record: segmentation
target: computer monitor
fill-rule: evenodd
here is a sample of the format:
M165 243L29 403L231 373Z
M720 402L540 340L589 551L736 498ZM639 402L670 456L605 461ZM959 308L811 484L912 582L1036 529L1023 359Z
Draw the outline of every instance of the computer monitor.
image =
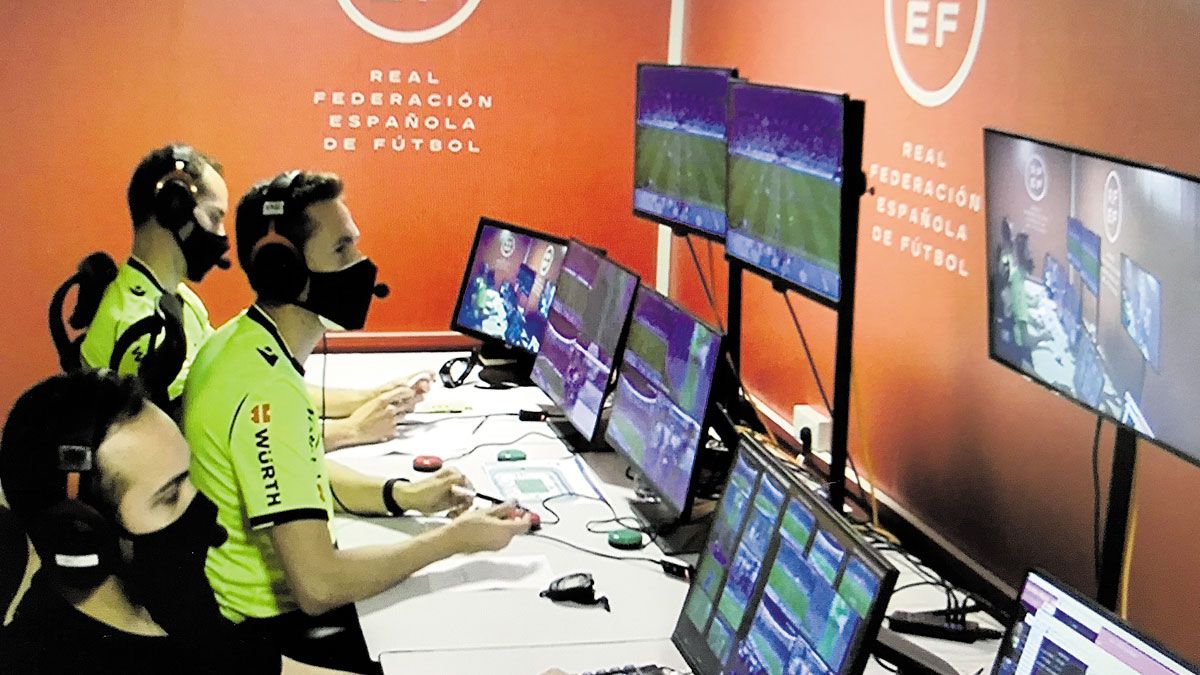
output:
M550 307L547 328L532 368L531 379L562 411L573 428L590 444L595 438L612 371L617 364L627 331L632 304L639 280L638 276L578 241L572 239L568 245L556 292Z
M1183 675L1200 673L1198 669L1133 629L1115 616L1078 592L1043 572L1034 570L1027 574L1018 599L1017 617L1002 644L991 671L992 675L1014 675L1028 673L1102 673L1106 675Z
M847 96L734 81L729 88L727 211L729 222L726 244L727 254L772 279L829 303L837 303L841 292L840 261L845 145Z
M1121 322L1129 336L1150 365L1157 371L1160 366L1161 309L1162 287L1160 281L1133 261L1129 256L1122 254L1121 265Z
M709 536L672 639L696 673L816 673L841 675L861 673L872 649L898 572L817 494L809 489L754 439L743 436Z
M1099 292L1099 283L1101 266L1100 261L1100 253L1101 243L1099 235L1086 227L1078 218L1069 217L1067 221L1067 255L1068 261L1079 273L1084 285L1096 296Z
M987 129L984 136L989 302L989 349L991 358L1121 425L1126 418L1136 420L1129 428L1196 464L1200 459L1200 378L1200 313L1194 310L1200 291L1200 179L1091 152ZM1058 307L1041 283L1046 255L1067 263L1068 286Z
M451 329L490 342L497 342L530 355L536 354L539 348L566 250L566 240L485 217L480 219L452 317Z
M653 489L669 516L686 519L690 512L694 470L698 454L704 443L706 414L721 346L721 334L664 296L642 284L638 291L621 365L618 369L611 413L605 436L608 444L624 456Z
M633 206L634 214L667 225L676 226L712 239L724 240L726 228L725 200L726 170L726 102L728 83L737 74L734 69L639 63L637 77L637 96Z

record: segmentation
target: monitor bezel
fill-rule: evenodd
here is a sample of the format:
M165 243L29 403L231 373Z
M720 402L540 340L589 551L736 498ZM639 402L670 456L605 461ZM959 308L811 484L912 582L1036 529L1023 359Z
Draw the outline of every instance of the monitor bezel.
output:
M1029 374L999 357L994 348L993 333L994 299L995 295L994 280L991 270L990 251L985 251L985 262L987 281L987 314L985 318L987 325L987 345L989 360L1069 402L1116 425L1122 426L1141 440L1153 444L1195 466L1200 467L1200 448L1192 455L1160 439L1147 435L1133 427L1126 425L1117 417L1061 391L1042 379ZM1183 180L1200 183L1200 178L1165 168L1061 144L1034 137L985 126L983 133L985 191L984 200L985 248L991 244L994 226L988 217L986 169L987 143L990 134L1039 144L1057 150L1073 153L1123 165L1136 169L1145 169ZM1084 338L1088 335L1086 327L1080 325Z
M854 542L853 554L879 576L879 592L870 608L868 619L848 649L854 659L848 659L842 670L849 675L858 675L862 673L873 651L871 646L880 629L899 575L898 570L825 500L806 485L795 473L798 469L769 450L753 436L744 433L739 436L738 455L734 460L745 458L760 469L755 493L764 476L771 475L784 485L785 497L781 519L792 501L797 501L813 512L817 528L833 522L844 539ZM672 635L672 642L694 672L718 672L723 664L715 663L703 634L699 632L686 615L686 599ZM747 607L757 611L765 591L767 575L763 574L757 582ZM747 635L755 613L749 610L735 633L735 644ZM775 532L765 554L774 560L781 542ZM740 542L748 520L744 518L738 530L736 540ZM711 545L712 533L711 529L702 549L701 558ZM726 489L733 473L732 467L726 481ZM692 650L693 646L700 648L700 654Z
M489 226L512 231L519 234L565 247L569 243L567 239L485 216L480 216L474 236L458 293L451 315L450 329L486 343L503 345L508 349L535 356L537 353L520 346L510 344L504 340L461 324L458 319L467 287L478 252L478 247L485 227Z
M633 195L636 190L637 134L638 121L640 114L640 98L642 83L641 74L644 67L658 67L683 70L696 70L712 72L722 71L727 74L725 101L728 110L729 83L739 78L737 67L708 66L689 64L670 64L651 62L639 62L637 66L635 85L635 92L633 124L634 140L633 167L631 189L632 214L636 217L671 228L673 232L692 234L719 243L725 243L725 234L720 235L637 208ZM728 155L728 130L726 126L725 142ZM727 173L725 179L725 188L729 187ZM726 216L726 233L728 229L728 220ZM729 164L726 159L726 173ZM727 197L725 209L727 213Z
M640 275L610 257L601 250L572 237L567 240L567 250L564 256L564 265L571 246L578 246L590 252L624 272L632 276L634 280L634 289L617 344L614 348L613 361L606 386L601 396L594 426L590 433L578 428L568 414L564 416L566 420L583 438L588 445L594 444L599 434L605 405L610 395L613 378L622 363L624 349L634 307L641 282ZM540 388L538 389L549 398L554 405L565 412L562 401L556 400L553 394ZM534 357L534 368L541 350ZM549 325L549 315L546 323ZM546 344L544 340L539 345Z
M703 407L704 415L700 422L700 433L695 450L686 493L682 504L677 506L647 477L646 481L653 488L661 503L667 505L672 516L678 518L689 518L696 497L697 479L696 467L706 443L708 411L711 404L717 369L720 365L725 341L725 334L709 324L678 302L643 283L639 284L630 313L629 330L635 320L637 307L644 293L652 295L688 316L696 323L713 333L717 338L717 348L716 361ZM631 465L634 471L646 477L645 472L625 451L610 439L608 432L611 427L611 416L605 431L604 442ZM619 381L620 375L625 363L623 350L621 368L614 369L614 381ZM613 415L616 415L615 390L613 396Z
M794 291L813 301L830 308L837 309L846 290L844 261L845 255L842 232L846 228L845 217L850 197L847 188L852 177L847 166L847 159L861 158L861 150L854 150L850 143L852 130L862 128L861 123L851 119L850 114L858 114L848 93L762 83L745 80L731 80L727 94L726 173L726 188L727 240L729 231L730 160L732 154L729 150L729 130L733 114L733 92L735 86L742 86L839 98L842 106L842 183L839 187L840 197L839 220L839 298L835 300L779 274L744 260L732 254L726 244L725 256L726 260L768 281L776 288ZM856 176L861 170L861 159L859 159L860 166L854 168ZM861 144L861 137L856 143Z
M1014 617L1024 617L1027 613L1021 602L1021 597L1031 577L1035 575L1047 581L1057 589L1128 633L1195 673L1200 673L1200 665L1183 658L1156 639L1146 634L1078 590L1038 567L1027 568L1023 581L1011 606L1011 616L1015 618L1009 625L1001 642L1001 649L1010 644L1014 632L1021 621ZM999 650L989 671L989 675L998 675L998 669L1005 652Z

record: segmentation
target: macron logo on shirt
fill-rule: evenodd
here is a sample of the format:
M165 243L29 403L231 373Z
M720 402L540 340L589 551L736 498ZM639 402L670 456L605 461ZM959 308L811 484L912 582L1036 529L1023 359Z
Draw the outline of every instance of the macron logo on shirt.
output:
M267 347L261 347L257 348L257 352L262 356L269 366L273 367L277 362L279 357L272 350L269 346Z

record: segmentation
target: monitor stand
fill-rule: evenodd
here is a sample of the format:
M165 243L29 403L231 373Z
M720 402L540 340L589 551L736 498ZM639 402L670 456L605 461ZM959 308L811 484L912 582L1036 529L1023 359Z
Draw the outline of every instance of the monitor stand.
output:
M665 555L677 556L700 553L703 547L713 520L714 510L709 510L703 515L685 520L673 515L669 508L659 500L645 500L631 501L630 506L636 516L655 537L655 543Z
M585 452L591 449L591 444L585 437L576 430L569 420L564 417L547 418L546 422L552 432L568 446L573 453Z
M533 355L501 343L484 341L477 350L477 361L482 366L479 376L480 380L493 389L505 389L520 386L532 386L531 373L534 359Z
M872 652L878 658L897 667L902 675L959 675L957 670L944 660L888 628L881 627Z

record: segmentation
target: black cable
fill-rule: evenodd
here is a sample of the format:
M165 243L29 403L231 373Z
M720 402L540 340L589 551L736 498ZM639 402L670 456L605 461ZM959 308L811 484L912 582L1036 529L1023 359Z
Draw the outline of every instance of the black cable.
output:
M750 400L748 389L745 384L729 350L723 348L721 352L737 384L737 392L741 400L746 402L754 412L760 424L765 428L773 443L777 442L774 435L758 408ZM723 322L710 286L700 263L689 235L685 234L684 238L688 246L696 271L718 327L724 335L728 332ZM734 427L738 426L726 411L717 406Z
M1093 489L1093 551L1094 571L1097 585L1099 587L1102 571L1101 547L1101 485L1099 469L1099 446L1103 417L1098 415L1096 421L1092 447L1091 462Z
M373 518L378 516L378 514L370 514L356 511L351 509L343 502L339 498L331 483L330 486L330 492L335 502L342 511L348 514L364 518Z
M716 304L715 299L704 273L690 236L685 234L684 238L687 245L715 320L722 333L727 333Z
M423 421L405 421L401 422L396 426L426 426L454 420L464 420L481 419L485 420L494 417L512 416L514 417L519 415L519 413L493 413L473 415L462 415L458 413L437 413L419 412L415 411L407 414L434 414L447 415L433 420Z
M811 351L789 294L785 289L782 293L793 322L799 336L813 376L824 404L831 416L835 414L822 380L819 374ZM847 459L854 474L854 479L860 493L865 497L867 493L861 482L861 475L856 465L852 455L847 447L846 452ZM848 415L849 411L838 411L838 414Z
M579 551L585 553L612 560L632 561L649 562L661 566L666 559L658 559L642 556L622 556L614 555L592 550L586 548L567 541L538 532L535 532L530 535L558 543Z
M458 455L450 457L443 458L443 462L454 461L466 457L483 448L515 444L531 436L536 436L552 440L560 440L556 437L537 431L530 431L513 440L502 442L489 442L480 444ZM393 450L384 454L388 455L411 456L416 456L424 453L415 453Z
M606 506L613 517L586 521L584 525L587 532L594 534L607 534L618 529L627 529L650 535L649 539L633 550L643 550L656 542L658 537L657 532L645 530L640 522L633 526L626 525L625 520L636 520L636 516L619 516L611 504L605 499L577 493L568 492L549 496L541 501L543 509L554 516L555 520L550 522L543 522L542 525L558 525L562 520L561 515L549 506L549 502L559 498L570 497L577 497L598 502ZM601 530L592 528L596 525L602 525L614 522L621 527Z
M885 670L894 673L898 673L900 672L899 668L891 665L886 662L876 655L871 656L879 666Z
M706 240L709 271L709 277L715 280L716 276L713 249L713 244L711 240Z

